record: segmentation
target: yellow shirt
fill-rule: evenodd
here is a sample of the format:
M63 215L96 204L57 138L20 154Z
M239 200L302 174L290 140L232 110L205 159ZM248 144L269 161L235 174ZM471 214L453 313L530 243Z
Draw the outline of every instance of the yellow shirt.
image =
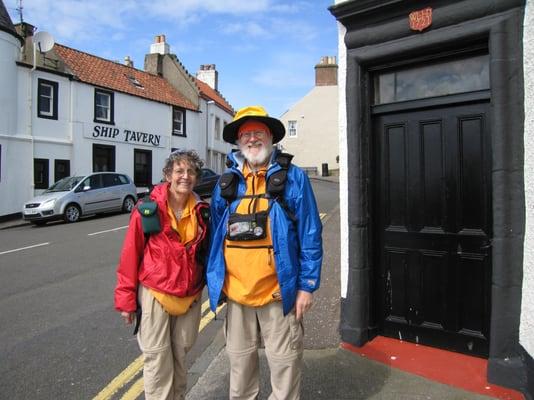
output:
M261 306L278 299L280 290L276 273L269 220L268 217L266 235L264 239L248 241L237 241L225 240L224 251L226 266L226 272L223 290L228 298L238 303L249 306ZM246 165L243 169L247 190L245 195L262 194L266 193L266 169L261 169L255 175ZM264 211L268 209L268 200L264 198L246 198L241 200L236 212L242 214L252 213L254 208L254 201L258 201L256 211ZM249 248L257 246L267 246L264 248Z
M194 210L196 203L195 195L190 194L188 201L181 214L181 217L178 221L173 210L168 204L167 207L167 212L171 223L171 227L179 234L181 243L186 244L192 241L197 237L198 223ZM150 289L151 293L167 312L172 315L180 315L185 314L193 302L201 296L201 293L195 295L182 298Z

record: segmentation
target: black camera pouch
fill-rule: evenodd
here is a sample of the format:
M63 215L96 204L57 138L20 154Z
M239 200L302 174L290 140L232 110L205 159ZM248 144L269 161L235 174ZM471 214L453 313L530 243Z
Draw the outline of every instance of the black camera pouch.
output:
M266 238L267 232L268 210L251 214L242 214L234 213L229 216L227 234L227 239L233 241L246 241L257 240Z

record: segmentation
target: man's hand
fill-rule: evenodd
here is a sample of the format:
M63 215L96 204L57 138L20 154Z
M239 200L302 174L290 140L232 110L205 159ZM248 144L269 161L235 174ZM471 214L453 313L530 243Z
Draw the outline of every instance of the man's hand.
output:
M136 314L135 312L126 312L122 311L121 314L122 319L123 319L126 324L132 324L133 320L134 321Z
M311 308L313 301L313 294L302 290L297 291L296 301L295 305L296 319L300 321L305 313Z

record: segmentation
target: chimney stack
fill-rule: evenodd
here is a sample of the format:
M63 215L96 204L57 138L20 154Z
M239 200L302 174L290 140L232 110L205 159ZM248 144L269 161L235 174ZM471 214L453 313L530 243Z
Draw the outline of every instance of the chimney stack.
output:
M322 56L320 62L320 63L315 66L315 86L333 86L337 85L337 74L338 68L335 56Z
M125 56L124 61L124 65L128 67L132 67L132 68L134 67L134 63L132 59L131 60L130 56Z
M209 85L213 89L217 91L218 89L218 72L215 64L202 64L200 68L196 75L197 79Z
M166 43L165 39L165 35L162 34L160 35L155 36L155 40L153 44L151 44L150 49L150 54L160 54L164 55L170 53L170 48L168 44Z

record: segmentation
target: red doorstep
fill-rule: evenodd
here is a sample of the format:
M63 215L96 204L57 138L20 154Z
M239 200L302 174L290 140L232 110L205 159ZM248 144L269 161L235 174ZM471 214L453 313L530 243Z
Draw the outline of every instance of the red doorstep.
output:
M342 341L341 347L368 358L425 378L473 392L503 400L524 400L524 396L517 391L488 383L486 379L487 360L448 351L402 341L395 339L378 336L360 348Z

